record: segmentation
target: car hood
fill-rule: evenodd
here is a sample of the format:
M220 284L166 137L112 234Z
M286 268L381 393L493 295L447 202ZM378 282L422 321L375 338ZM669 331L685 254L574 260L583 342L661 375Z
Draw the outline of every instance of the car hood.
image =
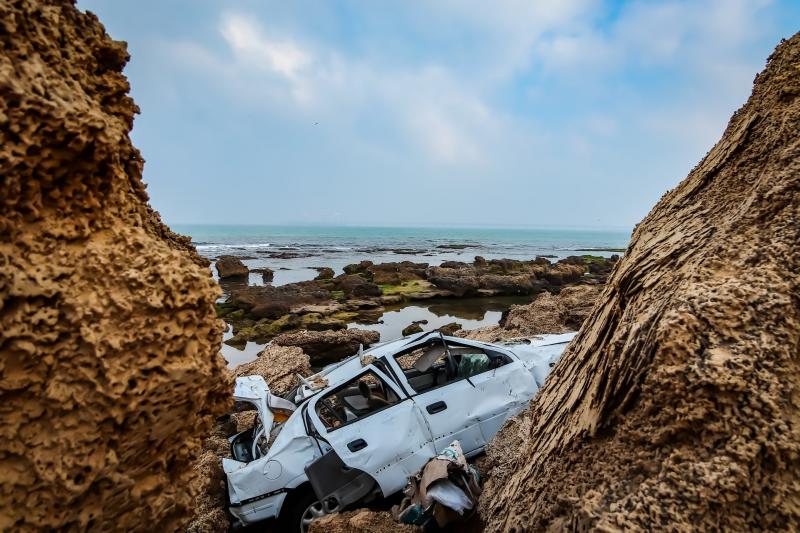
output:
M262 376L258 375L251 375L242 377L236 378L234 393L234 400L247 402L254 405L265 428L271 428L274 418L274 412L279 411L289 415L296 410L296 406L288 400L272 394L266 382Z

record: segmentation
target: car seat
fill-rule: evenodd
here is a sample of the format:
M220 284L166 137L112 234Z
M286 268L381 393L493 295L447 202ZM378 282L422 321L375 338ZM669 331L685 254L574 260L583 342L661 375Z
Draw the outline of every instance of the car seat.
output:
M366 381L360 381L358 386L361 394L367 401L368 406L370 410L373 410L390 405L388 401L375 395L369 385Z

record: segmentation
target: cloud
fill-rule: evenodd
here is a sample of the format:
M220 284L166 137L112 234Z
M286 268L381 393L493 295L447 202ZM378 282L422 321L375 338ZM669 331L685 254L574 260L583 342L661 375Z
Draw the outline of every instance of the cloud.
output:
M234 70L231 75L241 78L247 78L250 83L254 82L252 74L259 71L289 83L291 95L297 102L304 102L310 99L312 90L305 75L313 65L313 58L310 52L291 40L282 40L270 39L252 17L229 13L223 16L220 26L220 32L233 55L240 72Z
M446 66L428 63L407 65L378 64L371 58L346 56L335 49L319 49L296 40L271 38L255 17L237 13L226 13L221 19L218 29L233 60L198 43L188 42L172 43L172 52L180 57L180 63L211 73L215 82L224 85L240 105L250 105L257 109L286 114L297 113L307 121L310 117L346 127L354 122L382 117L386 127L402 137L406 146L415 148L432 163L454 166L474 165L486 161L488 137L498 127L493 113L477 91Z
M171 47L185 65L207 74L209 83L222 86L233 104L266 116L330 124L328 142L346 151L355 146L372 154L388 154L383 160L402 161L441 180L454 179L489 182L513 178L542 183L562 175L575 182L590 166L589 160L605 150L621 150L616 159L624 161L626 140L644 147L680 146L692 153L702 155L722 130L732 108L743 100L757 66L744 52L761 34L751 27L766 5L762 2L710 0L624 3L616 9L598 0L572 0L561 2L509 0L498 2L444 0L438 3L402 3L391 21L380 20L382 10L366 8L356 23L366 26L365 34L348 35L352 42L301 27L288 28L255 13L226 12L218 16L217 28L223 48L215 48L208 42L180 42Z
M270 70L292 81L297 81L301 71L311 63L310 54L291 41L283 41L271 40L264 36L261 30L252 20L242 16L229 14L224 17L221 27L221 33L239 61L249 66Z

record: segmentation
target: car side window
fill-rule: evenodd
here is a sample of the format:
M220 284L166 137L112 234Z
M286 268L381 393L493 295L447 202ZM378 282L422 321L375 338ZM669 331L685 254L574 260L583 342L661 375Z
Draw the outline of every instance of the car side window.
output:
M480 348L463 345L450 344L446 346L438 339L411 351L398 354L395 359L402 370L408 383L416 393L420 393L497 368L511 361L501 354L488 352Z
M358 420L399 402L399 398L392 388L374 372L369 371L338 387L319 399L316 405L316 412L327 430L332 430L349 423Z

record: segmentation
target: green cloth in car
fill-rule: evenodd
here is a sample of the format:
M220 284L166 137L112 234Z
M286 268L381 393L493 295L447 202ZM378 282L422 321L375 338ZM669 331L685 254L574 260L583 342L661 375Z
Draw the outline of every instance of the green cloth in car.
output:
M483 372L489 369L490 363L490 358L485 354L480 353L476 354L466 354L462 355L458 366L457 375L458 378L466 378Z

